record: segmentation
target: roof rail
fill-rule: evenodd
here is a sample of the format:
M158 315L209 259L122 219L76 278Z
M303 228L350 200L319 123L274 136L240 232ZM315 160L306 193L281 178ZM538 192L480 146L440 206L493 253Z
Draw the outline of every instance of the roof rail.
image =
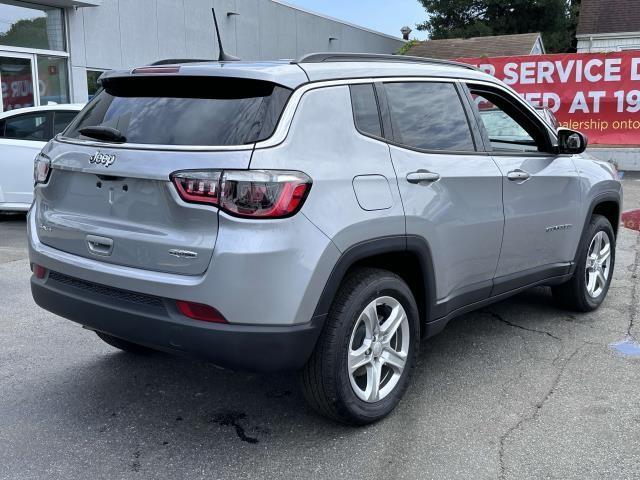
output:
M162 59L149 64L149 66L158 66L163 65L180 64L190 63L205 62L215 62L211 59Z
M351 53L333 52L324 52L322 53L314 53L308 54L292 62L297 64L306 63L341 62L383 62L387 61L394 62L422 63L424 64L454 66L474 70L480 70L471 65L460 62L422 57L390 54Z

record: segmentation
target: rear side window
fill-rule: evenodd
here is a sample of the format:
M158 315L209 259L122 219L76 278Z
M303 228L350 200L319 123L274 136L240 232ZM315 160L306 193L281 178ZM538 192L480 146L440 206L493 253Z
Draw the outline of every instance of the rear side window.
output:
M4 130L4 135L6 138L27 140L40 141L48 141L51 137L49 127L49 119L50 117L48 112L25 114L6 119Z
M385 85L394 134L394 140L398 143L409 147L426 150L455 151L474 151L475 147L466 114L454 84L450 83L426 82L407 82L405 83L389 83Z
M354 119L357 129L364 134L378 137L382 137L382 131L377 101L373 85L371 84L363 84L361 85L351 85L350 89L351 93L352 106L354 114Z
M82 135L78 130L90 126L104 126L117 129L128 143L168 145L222 146L248 144L268 138L273 132L292 90L268 82L234 78L180 76L176 77L140 77L114 78L105 82L104 87L72 123L65 136L69 138L93 139Z
M54 113L53 134L54 136L62 132L70 123L76 116L79 113L75 111L57 111Z

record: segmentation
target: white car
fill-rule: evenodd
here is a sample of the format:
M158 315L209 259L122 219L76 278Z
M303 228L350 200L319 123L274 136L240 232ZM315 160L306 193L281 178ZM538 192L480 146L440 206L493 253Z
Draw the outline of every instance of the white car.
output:
M0 211L28 211L33 199L33 169L34 159L49 140L66 128L84 106L83 104L67 104L63 105L51 105L18 109L0 113Z

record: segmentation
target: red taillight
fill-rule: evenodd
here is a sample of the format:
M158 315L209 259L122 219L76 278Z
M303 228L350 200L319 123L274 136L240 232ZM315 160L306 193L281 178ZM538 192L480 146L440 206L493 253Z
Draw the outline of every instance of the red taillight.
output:
M46 269L40 265L34 263L32 267L34 276L39 279L44 279L46 275L47 271L47 269Z
M172 180L182 199L187 202L209 204L215 205L233 215L248 218L281 218L293 215L300 209L311 187L311 179L301 172L254 170L245 171L188 171L178 172L172 175Z
M45 183L48 179L51 168L51 163L49 157L41 153L34 159L34 182L37 186L37 184Z
M207 305L197 303L177 300L176 303L178 310L184 315L190 318L197 320L215 323L227 323L226 319L214 308Z
M219 194L221 171L202 172L181 172L173 175L172 179L182 199L188 202L197 203L203 203L217 205L219 204Z

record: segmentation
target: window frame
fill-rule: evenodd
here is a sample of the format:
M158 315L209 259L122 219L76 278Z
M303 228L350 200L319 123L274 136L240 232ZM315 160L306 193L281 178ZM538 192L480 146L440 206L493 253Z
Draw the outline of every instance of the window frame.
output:
M471 109L481 135L484 151L493 156L512 156L525 157L538 156L543 157L558 156L557 149L557 137L540 117L538 113L518 95L511 92L497 84L471 80L466 80L460 85L464 90L468 105ZM472 96L472 90L481 92L484 91L500 97L507 102L513 107L528 121L536 126L545 137L546 141L545 151L499 151L494 150L485 127L478 108Z
M0 138L19 141L42 142L46 143L53 138L53 110L42 110L44 111L27 112L12 116L9 116L2 119L4 126L2 135ZM45 116L47 125L45 137L47 139L33 139L10 137L6 136L6 122L28 116Z
M366 137L381 141L386 141L385 127L383 122L380 105L379 96L376 86L373 82L368 83L349 84L348 86L351 102L352 113L353 117L353 122L356 129L360 134ZM354 102L353 87L359 87L362 86L370 86L373 91L375 103L377 111L381 135L379 136L361 130L356 119L356 110Z
M380 79L375 83L379 85L380 96L384 99L381 103L384 103L383 118L383 127L384 125L384 118L386 115L391 134L386 137L386 141L391 145L408 150L423 153L462 155L476 155L482 152L481 147L483 147L482 138L478 129L477 122L468 103L467 97L462 89L458 79L442 77L414 77L404 78L400 77L398 78L386 78ZM474 147L472 150L425 149L405 144L398 141L391 113L385 85L392 83L449 83L453 85L464 113Z

